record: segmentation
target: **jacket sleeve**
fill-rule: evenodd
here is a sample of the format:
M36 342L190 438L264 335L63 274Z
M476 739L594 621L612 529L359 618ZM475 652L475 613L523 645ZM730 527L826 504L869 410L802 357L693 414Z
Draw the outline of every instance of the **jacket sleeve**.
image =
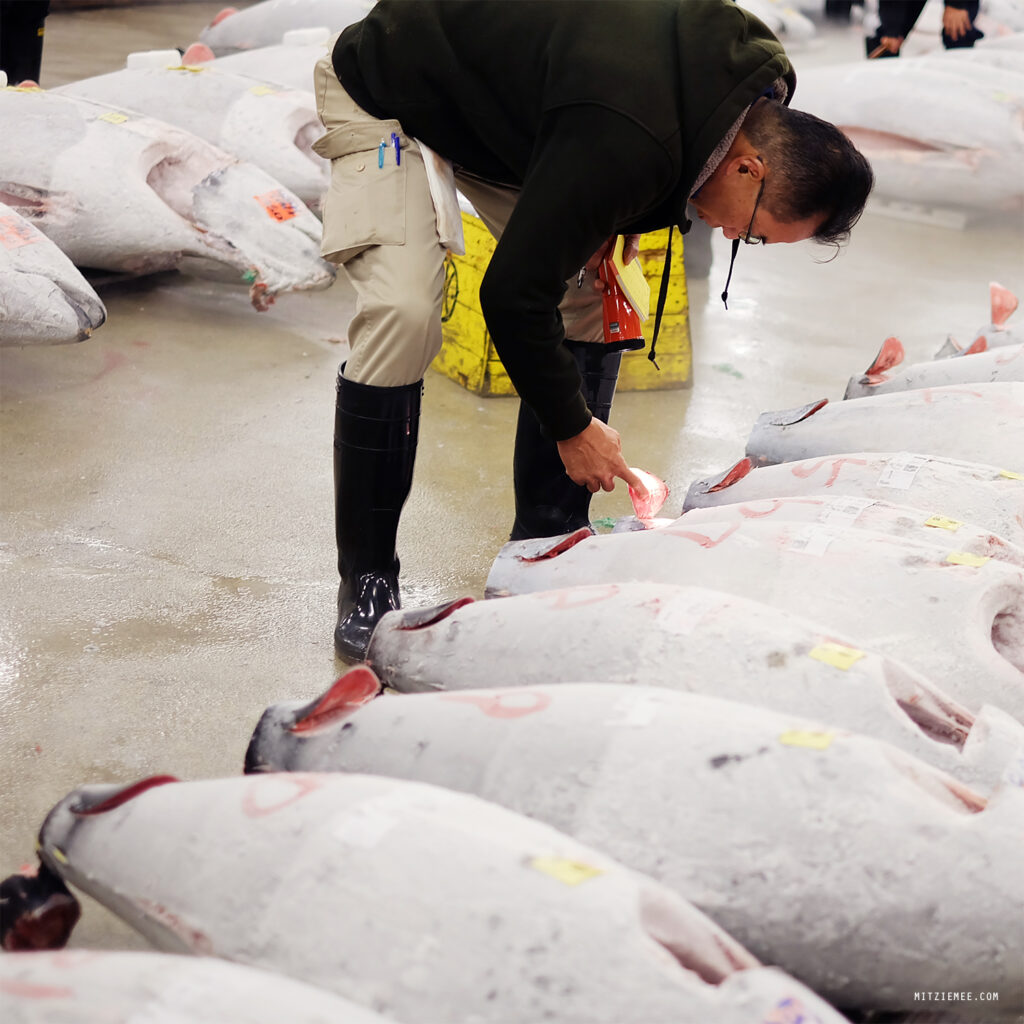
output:
M581 379L570 351L563 345L564 333L558 306L565 292L565 285L606 240L666 197L673 185L672 162L665 148L633 120L597 105L565 107L544 116L522 190L485 274L480 291L481 308L496 350L520 397L534 410L546 432L556 441L577 435L592 419L580 390Z

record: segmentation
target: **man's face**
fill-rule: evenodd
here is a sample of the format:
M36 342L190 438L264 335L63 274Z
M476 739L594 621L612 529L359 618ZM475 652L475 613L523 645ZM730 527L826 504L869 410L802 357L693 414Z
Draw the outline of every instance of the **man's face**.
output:
M755 207L764 169L753 162L732 161L730 165L719 169L690 201L700 218L713 228L721 228L726 238L735 239L748 230L751 238L761 238L765 244L798 242L812 237L823 218L815 217L793 222L780 221L767 209L764 199Z

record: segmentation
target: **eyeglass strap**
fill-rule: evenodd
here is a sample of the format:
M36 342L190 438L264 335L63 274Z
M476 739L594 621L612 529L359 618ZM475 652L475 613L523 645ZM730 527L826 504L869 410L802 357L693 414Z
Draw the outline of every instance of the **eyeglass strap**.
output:
M662 277L660 284L650 351L647 357L660 372L660 368L656 362L656 344L661 324L664 308L666 301L671 269L671 248L674 225L670 225L666 248L666 254Z
M726 310L728 309L727 303L728 295L728 291L735 261L741 241L737 238L732 240L732 246L730 264L725 288L721 294L721 298Z

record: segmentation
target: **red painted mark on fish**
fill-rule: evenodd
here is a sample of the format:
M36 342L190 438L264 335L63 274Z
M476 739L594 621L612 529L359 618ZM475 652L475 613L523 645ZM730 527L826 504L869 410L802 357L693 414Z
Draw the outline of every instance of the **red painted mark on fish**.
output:
M213 955L214 951L213 943L205 933L189 924L175 913L159 903L141 898L135 901L137 906L146 913L159 921L180 939L181 939L190 951L204 955Z
M822 501L806 498L802 499L796 498L779 498L775 499L766 499L762 504L767 503L770 507L759 509L750 504L740 505L737 510L744 518L763 518L771 515L784 505L791 504L799 504L822 505Z
M39 242L43 236L30 225L25 222L13 217L0 216L0 244L8 250Z
M614 598L620 591L619 584L608 584L602 587L587 588L587 593L581 595L576 588L548 592L537 595L539 599L550 603L550 607L555 610L568 610L598 603Z
M294 803L325 785L327 778L301 773L277 773L272 775L254 776L252 784L244 791L242 801L242 811L247 817L258 818L270 815ZM294 787L294 792L281 798L272 803L262 803L261 798L274 789L279 792L281 787Z
M932 404L936 401L950 395L959 394L968 395L979 399L983 398L983 394L964 388L955 388L945 387L936 395L937 388L924 388L919 390L920 397L924 404Z
M461 702L476 705L482 712L490 717L502 719L512 719L519 718L542 711L552 703L550 695L521 691L515 693L484 697L477 697L465 695L446 695L441 699L453 702ZM525 706L515 702L531 698L534 702Z
M831 464L832 472L824 486L829 487L833 486L840 474L842 468L845 464L858 465L867 465L867 460L843 458L823 459L811 466L796 465L791 469L792 474L804 480L812 476L824 465Z
M694 541L704 548L711 548L716 547L722 543L730 536L738 530L741 524L737 522L726 529L719 538L713 539L707 535L689 531L666 528L661 532L674 536Z
M15 979L0 979L0 991L8 995L24 999L65 999L73 997L74 991L69 988L35 984Z

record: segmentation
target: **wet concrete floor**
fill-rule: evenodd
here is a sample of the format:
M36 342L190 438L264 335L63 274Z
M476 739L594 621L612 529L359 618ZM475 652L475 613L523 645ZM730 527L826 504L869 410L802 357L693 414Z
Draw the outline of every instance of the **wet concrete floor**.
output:
M109 320L89 341L74 347L0 349L0 493L3 587L0 624L0 878L33 858L34 834L51 805L83 782L128 781L159 772L194 778L239 773L250 732L267 703L315 696L342 671L331 646L335 586L331 468L334 380L352 310L351 293L341 281L324 293L284 296L264 315L251 309L244 289L166 274L100 287ZM710 278L689 280L695 371L690 389L618 395L612 416L629 462L663 476L673 489L665 514L677 514L688 483L735 462L758 413L842 395L848 377L864 369L888 334L902 338L910 361L929 358L950 332L963 342L988 321L988 281L995 279L1024 295L1024 235L1020 216L992 218L957 231L869 212L838 259L814 244L744 248L737 261L728 312L718 299L727 267L728 243L715 239ZM430 372L414 488L399 534L406 605L428 604L466 594L482 598L485 578L512 520L511 460L516 401L481 398ZM116 69L130 50L187 46L222 5L219 1L52 14L48 20L41 84L45 87ZM790 50L797 68L862 57L858 27L821 24L815 46ZM143 948L141 938L89 901L72 945L101 948ZM627 514L628 498L622 485L594 501L594 516Z

